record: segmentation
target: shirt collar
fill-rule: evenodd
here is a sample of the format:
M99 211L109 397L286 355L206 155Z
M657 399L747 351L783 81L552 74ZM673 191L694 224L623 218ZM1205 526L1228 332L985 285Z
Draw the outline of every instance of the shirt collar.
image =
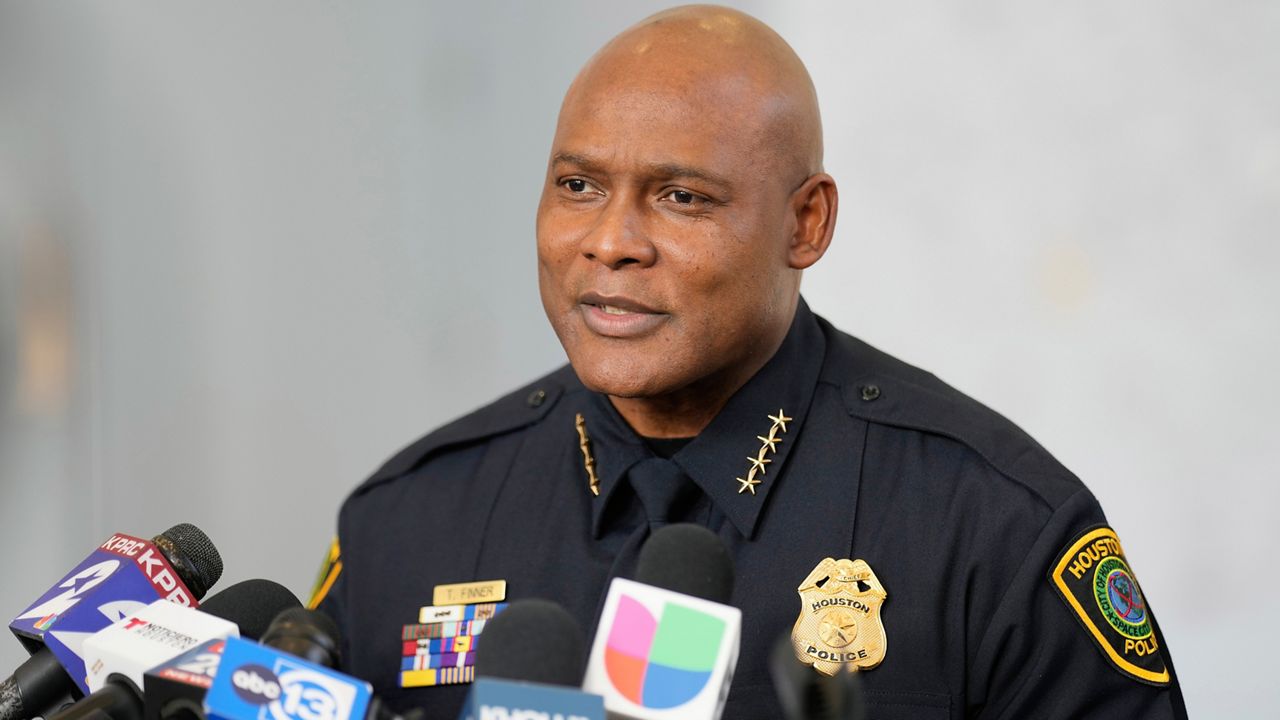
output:
M703 432L672 458L694 481L745 538L752 538L771 490L785 478L786 461L803 429L825 353L825 340L813 314L801 298L791 328L774 357L734 395ZM592 526L594 535L600 538L610 500L629 467L653 454L616 411L606 396L591 392L585 418L601 492L592 502ZM748 487L746 481L756 481Z

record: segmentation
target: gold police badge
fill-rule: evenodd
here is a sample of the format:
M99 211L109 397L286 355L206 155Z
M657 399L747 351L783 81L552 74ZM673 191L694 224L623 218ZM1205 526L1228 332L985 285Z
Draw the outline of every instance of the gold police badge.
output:
M868 564L860 559L856 560L824 558L798 587L802 607L792 631L792 644L797 658L828 676L834 675L844 665L851 671L875 669L882 661L886 651L887 639L880 612L887 594Z

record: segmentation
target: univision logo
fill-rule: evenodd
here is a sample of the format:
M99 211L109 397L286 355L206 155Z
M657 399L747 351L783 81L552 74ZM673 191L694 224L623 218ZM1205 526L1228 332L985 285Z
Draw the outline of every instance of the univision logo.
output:
M656 618L640 601L623 593L618 596L617 610L608 633L604 655L606 672L613 687L628 700L645 708L668 709L682 705L698 696L711 678L726 630L726 622L722 619L675 602L665 602Z

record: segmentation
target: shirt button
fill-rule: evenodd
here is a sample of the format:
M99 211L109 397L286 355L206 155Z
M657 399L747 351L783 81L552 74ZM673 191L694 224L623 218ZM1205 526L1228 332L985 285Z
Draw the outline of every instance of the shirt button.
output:
M880 397L880 388L876 385L872 384L861 387L861 399L864 401L873 401Z
M536 408L540 406L545 400L547 395L546 391L542 389L538 389L530 394L527 399L527 403L529 407Z

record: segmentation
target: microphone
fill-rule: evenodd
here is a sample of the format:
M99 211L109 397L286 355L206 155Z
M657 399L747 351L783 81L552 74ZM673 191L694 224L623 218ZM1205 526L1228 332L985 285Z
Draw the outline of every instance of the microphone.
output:
M709 530L699 525L687 523L666 525L654 532L641 549L637 562L636 580L641 583L725 605L729 604L734 585L734 571L732 559L720 538Z
M856 673L846 669L833 676L827 676L797 661L788 635L784 634L775 645L769 664L777 695L787 720L862 720L866 717L859 678Z
M301 602L293 593L281 584L265 579L249 579L232 585L209 598L199 609L203 612L236 623L241 637L256 640L267 636L278 616L301 608Z
M475 659L475 678L459 720L485 720L489 718L550 717L572 720L605 720L604 703L600 696L586 693L577 688L585 663L585 642L581 628L570 614L556 603L538 598L512 602L505 610L487 622Z
M320 611L298 607L286 610L275 617L270 626L260 639L262 644L291 654L309 662L335 670L340 664L340 631L330 616Z
M224 641L212 640L147 671L144 676L144 720L204 720L203 701L217 674L225 645ZM263 644L290 652L325 667L336 667L337 655L338 631L332 620L322 613L302 608L296 599L285 602L281 600L273 601L272 608L284 607L265 628L254 628L245 623L241 623L241 637L256 638ZM266 594L288 593L288 598L294 597L287 590L269 581L245 581L264 584ZM206 610L218 596L205 605Z
M370 684L280 650L232 637L226 641L217 673L204 697L203 708L208 720L258 720L262 718L313 718L317 720L362 720L371 712L372 688Z
M401 715L391 710L372 694L371 685L334 670L340 662L341 634L335 622L321 611L296 607L287 609L277 615L261 638L259 650L268 649L266 656L275 660L272 670L259 663L256 668L243 666L231 670L231 684L238 696L255 704L254 699L271 698L252 718L309 718L313 720L342 720L346 718L370 720L421 720L423 713L418 708ZM176 706L168 713L161 709L160 720L207 720L203 708L216 707L207 718L227 717L229 713L243 712L244 708L228 707L225 696L209 698L208 691L200 694L208 700L192 708ZM228 661L220 660L210 676L214 679L204 687L212 691L223 662L235 663L237 658ZM256 670L263 670L261 685L253 679ZM256 651L241 649L236 651L252 654ZM279 694L273 690L273 682L280 688ZM238 640L232 645L245 645Z
M92 693L100 690L106 684L107 674L124 675L140 686L143 682L143 673L150 668L208 640L238 636L239 630L235 623L189 608L182 607L164 600L157 600L152 604L88 638L82 647L87 670L86 683Z
M268 619L286 608L301 605L296 597L281 585L265 580L250 580L236 584L209 598L202 611L159 600L87 639L84 644L84 655L90 674L86 681L93 692L80 701L50 716L47 720L96 720L104 715L111 720L142 720L145 710L139 685L145 684L144 673L157 665L193 649L199 650L215 640L238 637L242 625L246 633L260 634L268 624Z
M636 582L618 577L611 582L591 651L583 689L602 695L609 713L640 720L663 720L675 717L720 720L740 651L741 611L726 604L732 595L733 573L731 558L718 537L702 526L675 523L656 530L640 551Z
M192 608L222 574L222 560L209 538L192 524L178 524L148 541L117 532L9 623L12 630L32 656L0 684L0 720L27 720L47 713L68 697L79 697L89 689L83 682L86 671L80 648L87 637L160 597Z
M143 695L144 699L143 720L203 720L203 699L217 674L225 644L225 640L210 640L147 671L144 676Z

